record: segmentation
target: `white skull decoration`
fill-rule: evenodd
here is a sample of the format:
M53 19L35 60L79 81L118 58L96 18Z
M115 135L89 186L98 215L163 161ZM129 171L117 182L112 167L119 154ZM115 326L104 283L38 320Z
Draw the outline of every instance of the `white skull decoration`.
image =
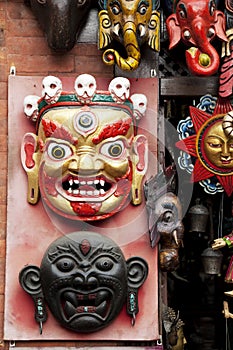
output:
M115 77L110 83L108 89L114 101L118 103L124 103L126 99L130 98L129 97L130 91L130 82L127 78L121 77Z
M40 98L39 96L33 95L29 95L24 98L24 104L23 102L24 108L24 113L27 118L34 122L36 122L38 115L38 101Z
M85 104L89 104L94 96L96 92L96 89L97 87L95 78L92 75L88 74L81 74L76 78L74 86L76 93L77 98L81 103Z
M143 94L134 94L129 98L131 98L133 105L133 113L136 119L136 120L140 120L145 114L147 106L147 97Z
M42 84L43 88L42 92L42 96L46 101L48 104L52 104L57 102L61 94L62 90L62 83L60 79L54 76L47 76L43 79Z

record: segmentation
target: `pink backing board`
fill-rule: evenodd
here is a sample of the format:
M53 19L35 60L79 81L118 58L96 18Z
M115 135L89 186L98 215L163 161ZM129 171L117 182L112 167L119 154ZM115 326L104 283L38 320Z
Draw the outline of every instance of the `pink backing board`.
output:
M147 218L145 202L135 208L131 203L122 211L109 218L94 225L89 222L87 229L110 237L121 247L126 259L132 256L139 256L145 259L149 266L149 276L139 291L139 312L136 318L136 326L131 326L131 321L124 307L119 315L109 326L102 330L94 333L84 334L73 332L62 327L48 310L48 320L43 326L43 332L40 336L38 324L34 321L34 305L30 297L21 287L18 281L19 272L25 265L30 264L40 266L41 260L47 248L56 238L68 233L82 230L82 223L56 217L46 208L41 199L37 205L30 205L27 201L27 177L21 165L20 152L22 137L27 132L35 132L35 126L23 114L23 101L25 96L32 94L41 95L41 85L43 77L15 76L9 76L8 139L8 187L6 273L4 335L4 340L116 340L120 341L125 340L154 340L160 338L159 325L157 248L153 249L150 248L147 226ZM149 143L149 168L146 175L146 179L156 173L157 161L156 147L158 78L151 79L131 79L131 93L144 93L148 99L148 107L146 116L140 121L140 132L147 135ZM59 77L63 84L63 90L69 91L73 89L75 77ZM110 80L97 78L97 85L99 90L107 90Z

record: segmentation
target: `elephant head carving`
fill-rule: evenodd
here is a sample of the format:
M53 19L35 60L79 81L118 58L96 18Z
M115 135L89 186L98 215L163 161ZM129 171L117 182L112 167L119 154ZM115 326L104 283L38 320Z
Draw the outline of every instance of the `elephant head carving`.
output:
M175 47L181 39L185 45L189 46L189 48L186 52L186 60L188 68L192 74L202 76L209 76L216 73L219 67L220 61L218 53L211 43L212 40L216 37L223 41L228 41L225 32L225 16L222 11L217 10L216 4L214 0L179 0L175 2L174 13L169 16L166 21L170 43L169 49Z
M160 245L159 260L161 270L167 272L176 270L179 265L179 249L183 244L183 237L184 227L182 221L182 207L179 198L173 193L175 185L175 170L174 166L170 166L165 169L145 182L144 187L144 192L146 200L146 205L148 217L148 228L151 247L154 248L159 241Z
M32 10L39 22L41 27L45 33L49 47L56 52L65 52L71 50L75 45L77 36L84 23L85 20L90 9L92 0L24 0L25 4L31 6Z
M142 0L129 1L125 0L108 0L104 2L103 8L99 13L99 48L103 49L110 45L113 39L122 44L126 51L126 58L122 57L120 53L115 49L109 48L103 53L103 61L108 65L112 65L116 63L122 70L133 70L138 67L141 58L140 47L143 43L147 42L150 47L155 50L159 51L159 27L160 15L158 11L156 11L157 5L157 0L150 0L146 1Z

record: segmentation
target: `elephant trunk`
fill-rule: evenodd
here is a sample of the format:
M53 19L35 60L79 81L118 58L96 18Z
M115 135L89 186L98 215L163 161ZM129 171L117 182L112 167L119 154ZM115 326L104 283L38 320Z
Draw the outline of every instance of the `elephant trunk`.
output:
M197 47L192 47L186 51L186 62L189 69L191 73L195 75L202 76L207 76L214 75L218 70L220 62L219 56L217 52L210 42L207 36L206 29L204 28L204 24L197 23L197 24L193 26L194 31L196 40Z
M103 57L103 61L108 65L112 65L116 63L122 70L133 70L137 68L139 64L141 56L140 53L139 47L136 35L136 27L133 21L128 21L124 24L123 28L123 32L124 46L125 46L128 57L126 58L121 57L119 53L115 50L113 49L109 49L104 52Z
M68 51L74 47L76 40L76 30L71 30L68 23L62 17L58 22L58 19L54 15L51 20L51 26L48 30L47 35L46 34L48 44L51 49L58 52L63 52Z

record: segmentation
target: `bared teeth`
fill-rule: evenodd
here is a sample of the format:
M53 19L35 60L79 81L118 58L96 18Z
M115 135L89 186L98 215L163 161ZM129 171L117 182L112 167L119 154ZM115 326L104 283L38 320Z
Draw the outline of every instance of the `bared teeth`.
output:
M87 312L90 313L96 313L96 307L94 306L80 306L77 308L77 312L79 313L83 313Z
M69 318L73 316L76 313L76 309L71 302L67 301L66 302L64 308L64 310L66 314Z
M63 182L62 186L64 190L68 192L68 194L72 195L89 196L91 197L96 196L105 195L107 191L111 188L111 184L102 179L98 180L98 179L92 180L88 180L86 181L82 179L80 182L78 179L70 178L69 179Z
M106 300L104 301L99 305L96 307L96 313L100 315L101 317L105 317L107 309L107 302Z
M78 293L78 294L71 292L66 292L63 297L64 297L64 312L67 318L69 319L75 315L85 313L90 313L88 314L94 313L98 315L103 318L107 316L109 302L107 301L109 298L109 293L106 291L100 291L97 293L83 294Z

